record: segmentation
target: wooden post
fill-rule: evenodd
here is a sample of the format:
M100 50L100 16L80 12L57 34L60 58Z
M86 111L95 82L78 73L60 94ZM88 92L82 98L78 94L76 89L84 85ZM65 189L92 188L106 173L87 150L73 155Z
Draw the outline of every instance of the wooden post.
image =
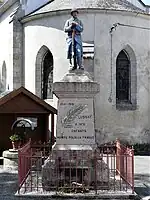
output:
M46 120L45 118L46 125L45 123L46 131L45 129L46 133L46 137L44 138L44 142L46 138L46 141L49 141L50 140L49 129L49 115L47 115L45 116Z
M54 115L55 114L51 113L51 145L55 144L54 143Z

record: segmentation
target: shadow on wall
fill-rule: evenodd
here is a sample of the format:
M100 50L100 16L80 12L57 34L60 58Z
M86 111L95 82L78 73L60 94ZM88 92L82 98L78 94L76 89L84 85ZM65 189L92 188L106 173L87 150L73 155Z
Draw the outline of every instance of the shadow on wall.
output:
M1 71L0 76L0 93L5 91L6 89L7 76L7 72L6 63L4 60L2 66L0 73Z
M64 27L66 20L70 18L72 16L68 15L60 16L58 12L57 11L58 15L57 18L54 14L54 18L52 15L51 17L49 16L43 17L45 16L41 17L40 14L38 17L38 14L33 15L31 16L35 16L38 18L33 21L29 21L29 27L30 25L32 26L36 26L43 27L52 28L60 31L65 34L64 31ZM26 26L25 24L25 27L28 26L28 22ZM55 19L56 17L56 21Z
M99 129L95 129L96 139L97 144L99 145L113 141L115 141L117 137L120 140L122 144L134 146L134 144L137 150L138 148L137 152L141 152L142 155L143 153L144 152L149 151L150 153L150 139L149 141L150 130L148 129L143 129L138 131L135 129L136 130L132 130L130 129L126 130L123 128L121 128L115 131L110 132L108 129L100 128Z
M43 12L35 14L34 13L28 16L28 15L23 18L22 21L27 20L27 24L26 22L25 27L28 26L32 26L52 28L60 31L65 34L67 34L64 31L64 27L67 20L71 18L71 12L70 14L71 9L70 8L67 12L65 11L66 12L59 10L61 11L51 11ZM84 20L83 14L80 15L80 12L78 18L82 21L84 26L84 30L83 33L88 31L85 29L88 27ZM29 23L28 21L29 18Z

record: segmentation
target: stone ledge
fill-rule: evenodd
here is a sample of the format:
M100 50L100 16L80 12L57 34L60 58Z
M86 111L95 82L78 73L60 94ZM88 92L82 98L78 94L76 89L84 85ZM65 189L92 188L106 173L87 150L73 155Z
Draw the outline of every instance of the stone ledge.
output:
M13 151L12 149L12 151L7 150L3 152L3 165L4 169L8 169L11 168L9 169L17 170L18 168L18 151Z
M23 194L25 195L18 194L14 195L19 198L19 200L23 199L21 198L19 197L25 197L24 199L31 199L46 200L44 199L51 200L56 200L54 199L61 200L65 200L63 199L69 200L74 200L72 199L80 200L78 199L83 200L110 200L108 199L114 200L118 199L119 200L131 200L129 199L139 200L138 196L136 194L130 195L132 194L105 194L91 195L77 194L63 195L55 194L57 195L45 194L36 194L32 193L34 194Z
M67 98L72 97L77 98L77 96L81 98L92 98L100 91L99 86L100 85L95 82L55 82L53 86L53 92L58 98L62 98L67 97Z
M18 151L10 152L12 151L6 150L8 151L4 151L3 154L3 158L12 159L18 159Z
M85 71L80 69L75 69L77 70L69 70L69 74L68 72L61 81L62 82L93 82L93 81L89 73Z

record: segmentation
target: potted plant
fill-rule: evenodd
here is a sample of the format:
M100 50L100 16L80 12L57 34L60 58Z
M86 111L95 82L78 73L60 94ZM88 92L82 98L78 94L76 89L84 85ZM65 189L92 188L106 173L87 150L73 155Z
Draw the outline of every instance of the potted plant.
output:
M10 136L10 141L11 139L13 149L16 150L19 148L20 148L22 138L20 138L22 137L17 134L14 134Z

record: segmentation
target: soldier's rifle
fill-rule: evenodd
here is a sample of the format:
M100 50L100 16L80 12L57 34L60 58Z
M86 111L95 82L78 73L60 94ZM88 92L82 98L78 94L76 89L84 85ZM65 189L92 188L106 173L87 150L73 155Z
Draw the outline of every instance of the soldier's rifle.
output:
M75 67L75 58L76 60L75 55L75 29L73 29L72 34L72 59L73 67Z

